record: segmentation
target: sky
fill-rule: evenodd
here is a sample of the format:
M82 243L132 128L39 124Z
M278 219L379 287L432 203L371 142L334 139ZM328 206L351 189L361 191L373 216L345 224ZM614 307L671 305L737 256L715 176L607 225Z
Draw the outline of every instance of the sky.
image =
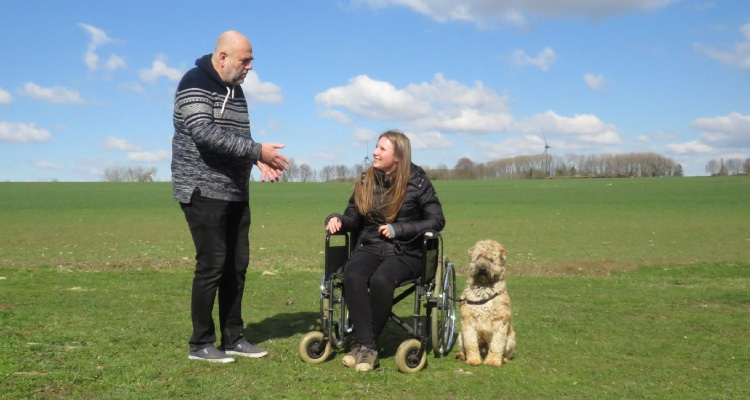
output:
M156 180L170 181L173 96L182 75L202 56L213 51L217 37L226 30L238 30L252 42L255 62L242 87L249 102L252 136L258 142L284 143L284 155L318 170L327 165L355 165L370 157L379 133L396 128L411 137L413 163L433 168L454 166L461 157L480 163L503 158L543 153L545 138L551 155L656 152L681 164L686 176L705 175L709 159L750 158L750 2L730 0L628 0L606 1L570 0L245 0L241 1L153 0L3 0L0 9L0 49L3 55L0 70L0 181L102 181L106 168L156 167Z

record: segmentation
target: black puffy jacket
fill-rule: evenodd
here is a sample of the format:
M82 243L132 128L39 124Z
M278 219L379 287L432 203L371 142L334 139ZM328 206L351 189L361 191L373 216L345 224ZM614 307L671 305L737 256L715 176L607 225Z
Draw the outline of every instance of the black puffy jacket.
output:
M407 191L400 210L395 221L391 222L395 234L391 239L387 239L378 232L378 226L385 224L383 216L377 213L365 216L359 213L355 204L353 193L343 214L333 213L326 220L326 224L331 217L338 217L342 223L342 231L357 233L357 249L366 248L370 251L376 251L384 255L397 254L404 254L419 257L421 253L421 245L422 241L417 239L426 231L441 231L445 225L445 218L443 214L442 207L433 186L421 167L411 163L411 175L407 185Z

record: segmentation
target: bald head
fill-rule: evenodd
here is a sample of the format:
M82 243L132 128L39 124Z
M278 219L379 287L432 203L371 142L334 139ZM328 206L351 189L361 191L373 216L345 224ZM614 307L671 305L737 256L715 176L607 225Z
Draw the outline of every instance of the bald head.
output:
M215 49L212 55L212 63L222 80L229 85L237 85L243 82L248 70L252 69L252 62L253 58L252 47L248 38L236 31L227 31L221 35L217 41Z

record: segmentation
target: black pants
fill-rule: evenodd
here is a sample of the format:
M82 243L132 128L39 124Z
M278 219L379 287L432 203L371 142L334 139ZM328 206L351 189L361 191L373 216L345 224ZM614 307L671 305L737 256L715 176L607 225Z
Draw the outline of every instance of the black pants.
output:
M421 271L421 259L413 257L400 255L383 256L359 247L347 262L344 268L344 280L345 298L358 343L370 348L375 348L377 340L386 324L393 305L393 295L396 287L401 283L407 280L416 278Z
M245 282L245 277L249 262L249 239L250 213L248 201L233 202L207 198L200 195L200 191L196 189L191 198L191 203L181 203L192 237L196 250L196 264L192 286L191 313L193 332L189 342L192 352L213 344L216 340L216 333L212 312L218 290L219 318L222 345L232 346L243 337L244 325L241 314L241 306Z

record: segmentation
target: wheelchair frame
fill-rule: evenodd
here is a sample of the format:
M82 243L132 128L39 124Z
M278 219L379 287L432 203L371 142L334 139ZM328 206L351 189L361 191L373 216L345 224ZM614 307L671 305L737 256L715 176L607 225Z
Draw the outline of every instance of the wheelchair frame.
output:
M395 358L399 370L405 373L419 372L426 364L426 356L431 348L436 357L444 356L451 351L456 339L455 324L457 315L455 301L455 271L452 263L443 259L443 243L441 233L433 231L429 231L422 235L422 272L419 277L402 283L399 287L407 287L394 297L394 306L410 296L414 296L412 320L408 322L395 314L392 309L389 318L413 337L401 343L396 353ZM326 234L325 253L325 267L320 287L320 300L321 330L309 332L300 340L299 355L304 362L316 364L326 361L330 356L333 349L343 349L351 342L353 329L349 320L344 294L342 267L351 255L356 245L356 234L341 233L333 235ZM336 245L331 243L333 236L344 236L343 244ZM421 313L423 307L426 313Z

